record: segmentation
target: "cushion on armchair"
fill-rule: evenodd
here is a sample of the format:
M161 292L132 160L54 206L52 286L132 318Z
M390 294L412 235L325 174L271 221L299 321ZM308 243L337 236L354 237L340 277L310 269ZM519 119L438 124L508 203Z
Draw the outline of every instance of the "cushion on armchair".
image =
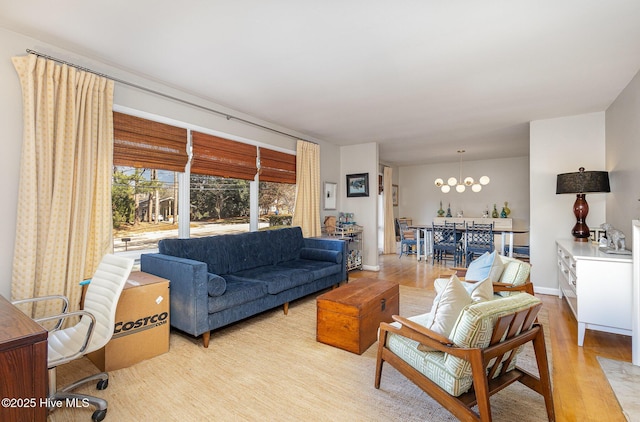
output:
M502 283L506 283L518 286L525 284L529 278L531 267L529 263L517 259L504 256L500 256L504 267L504 269L499 280L498 281ZM505 297L520 292L498 292L497 294Z
M465 277L466 280L475 281L485 280L485 278L489 278L493 281L498 281L503 272L504 266L500 256L498 255L496 251L490 252L492 253L486 252L475 260L469 264Z

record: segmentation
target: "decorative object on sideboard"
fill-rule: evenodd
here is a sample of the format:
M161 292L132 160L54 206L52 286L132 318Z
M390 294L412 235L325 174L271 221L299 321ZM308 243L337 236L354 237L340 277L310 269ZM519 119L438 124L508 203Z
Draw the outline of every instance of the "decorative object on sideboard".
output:
M576 200L573 207L574 214L576 218L576 223L571 231L575 241L588 241L590 234L590 229L586 223L586 219L589 209L585 193L606 193L610 192L610 188L608 172L604 171L585 171L585 167L580 167L578 172L558 174L557 181L556 194L576 194Z
M600 250L606 253L612 253L617 254L630 255L631 251L626 250L625 245L625 236L623 232L617 229L608 223L602 223L601 228L605 231L606 241L606 246L600 246Z
M446 214L446 217L452 217L451 208L449 203L448 206Z
M369 197L369 173L361 173L359 174L350 174L346 176L347 197Z
M494 205L492 213L492 218L498 218L499 216L499 214L497 210L497 204L494 204Z
M509 217L511 213L511 211L509 207L508 206L508 201L505 201L503 210L505 211L506 217Z
M477 182L471 177L462 178L462 155L466 150L459 150L456 152L460 155L459 174L459 180L452 176L448 179L446 185L442 178L437 178L434 183L444 194L449 192L454 185L456 190L459 193L465 192L466 187L471 187L473 192L480 192L483 185L487 185L490 181L490 178L486 176L482 176Z
M440 201L440 207L438 211L437 212L438 217L444 217L445 213L444 209L442 207L442 201Z

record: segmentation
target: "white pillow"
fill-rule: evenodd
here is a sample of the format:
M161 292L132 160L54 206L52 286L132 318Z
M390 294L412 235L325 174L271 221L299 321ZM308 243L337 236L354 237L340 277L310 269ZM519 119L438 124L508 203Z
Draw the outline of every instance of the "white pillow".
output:
M448 282L435 299L431 312L432 321L426 327L448 338L463 308L473 302L472 298L456 275L452 275Z
M466 280L475 281L485 280L485 278L489 278L493 281L499 281L501 275L504 268L501 258L500 258L495 250L492 253L486 252L475 260L469 264L465 277Z
M474 302L488 301L493 299L494 295L493 288L493 284L490 278L485 278L484 280L477 282L470 283L472 282L461 281L461 283L468 293Z

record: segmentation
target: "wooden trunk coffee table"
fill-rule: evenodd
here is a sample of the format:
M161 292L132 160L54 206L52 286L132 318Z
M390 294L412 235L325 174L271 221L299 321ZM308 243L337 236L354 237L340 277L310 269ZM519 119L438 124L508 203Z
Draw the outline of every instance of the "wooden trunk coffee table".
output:
M399 314L399 287L397 283L388 281L370 278L359 278L317 297L317 341L337 347L354 353L361 354L371 346L377 339L377 332L380 322L392 322L392 315Z

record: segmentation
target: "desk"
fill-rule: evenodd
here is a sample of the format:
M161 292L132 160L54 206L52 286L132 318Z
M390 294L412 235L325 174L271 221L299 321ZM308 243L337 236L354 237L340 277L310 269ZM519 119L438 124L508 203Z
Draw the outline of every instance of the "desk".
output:
M418 245L417 255L417 259L421 260L422 255L426 258L433 253L432 225L412 225L408 228L416 231L416 237ZM509 249L508 256L513 258L513 248L514 242L513 238L514 234L521 234L528 233L530 230L518 229L493 229L494 234L500 234L502 243L500 250L503 249L508 235L508 241ZM465 229L465 225L456 225L456 229L464 233ZM424 246L423 250L419 247L421 239L424 239ZM502 255L502 250L498 251Z
M47 331L0 295L0 394L1 398L22 399L22 406L17 401L15 407L0 406L0 421L46 421L48 412L46 405L48 379L47 356ZM25 402L30 404L25 407Z

